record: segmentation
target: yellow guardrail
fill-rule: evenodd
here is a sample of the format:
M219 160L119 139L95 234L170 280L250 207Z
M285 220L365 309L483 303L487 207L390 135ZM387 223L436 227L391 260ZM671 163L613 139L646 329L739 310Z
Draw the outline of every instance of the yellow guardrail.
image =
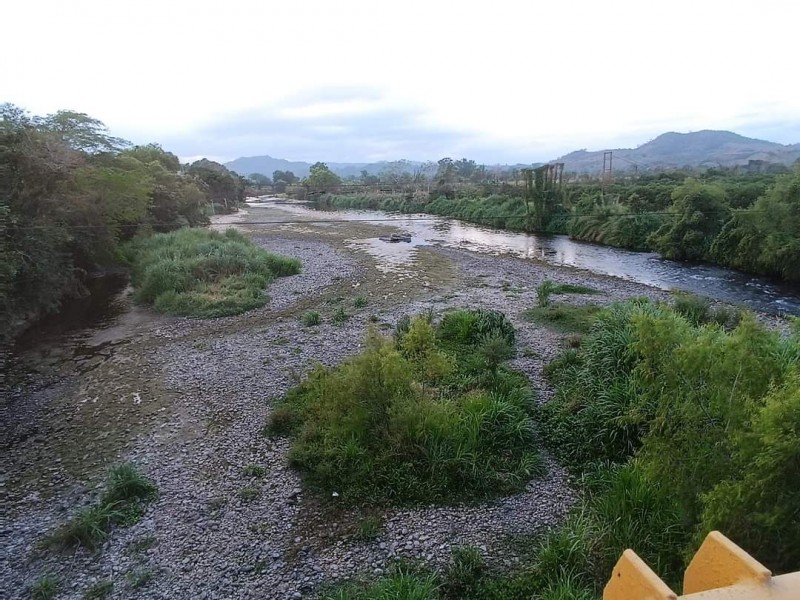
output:
M604 589L603 600L676 600L680 598L695 600L800 600L800 571L773 577L771 572L721 533L714 531L709 534L691 561L684 575L683 596L678 596L631 549L625 551L615 566L610 580Z

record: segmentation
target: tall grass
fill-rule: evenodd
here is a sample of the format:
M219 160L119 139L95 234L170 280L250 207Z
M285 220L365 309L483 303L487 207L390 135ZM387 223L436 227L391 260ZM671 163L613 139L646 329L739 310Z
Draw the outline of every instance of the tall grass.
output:
M578 548L577 561L588 561L596 584L607 575L622 549L632 547L660 573L676 582L685 556L690 556L709 529L720 527L773 570L800 569L800 535L791 516L800 501L796 462L800 449L795 427L800 385L800 337L767 330L750 315L744 315L736 327L720 328L704 301L683 297L675 308L639 301L613 306L602 312L579 348L566 350L547 370L557 389L556 397L540 409L541 433L555 455L583 477L585 523L591 527L592 551ZM568 553L564 543L550 547L561 562ZM592 465L598 460L607 463L599 472ZM569 527L559 535L569 535Z
M209 318L238 314L264 305L268 299L264 289L273 278L299 273L301 264L297 259L283 257L264 251L235 230L229 229L224 234L203 229L182 229L177 231L134 240L123 249L132 267L136 301L153 304L157 310L176 315Z
M104 492L97 502L81 510L68 522L47 537L44 542L45 546L64 549L79 546L95 551L99 545L106 540L112 528L116 525L126 526L136 522L143 512L146 503L153 499L157 493L156 487L140 473L132 464L123 464L112 467L109 471Z
M471 324L454 339L449 325L436 328L423 317L413 318L398 342L371 329L363 352L333 369L317 367L302 384L290 391L282 404L273 410L268 429L274 434L293 435L289 461L304 474L305 483L326 493L337 492L345 502L408 503L491 496L519 489L526 481L541 472L541 461L533 440L532 424L529 418L530 392L524 378L501 367L514 330L501 314L466 310L460 317L450 316L445 322L467 321Z
M340 586L333 590L322 594L323 600L431 600L439 597L438 592L440 585L435 574L428 572L421 572L407 566L401 565L393 568L388 575L379 578L371 583L361 582L354 582Z

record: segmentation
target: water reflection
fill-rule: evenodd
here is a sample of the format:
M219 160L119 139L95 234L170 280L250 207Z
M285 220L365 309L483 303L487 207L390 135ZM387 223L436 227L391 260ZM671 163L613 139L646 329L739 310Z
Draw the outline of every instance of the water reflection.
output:
M544 261L551 264L572 266L664 289L681 289L728 302L741 304L766 312L800 315L800 287L705 264L686 264L666 260L654 253L641 253L575 241L566 236L529 235L470 225L456 220L420 215L404 215L370 211L350 211L324 212L296 203L283 201L280 208L308 219L316 217L326 220L348 220L355 221L386 220L399 229L412 235L412 243L385 243L376 238L352 240L351 245L362 248L380 260L385 271L408 266L419 246L437 245L496 255L507 254ZM274 206L275 200L269 200L252 206Z

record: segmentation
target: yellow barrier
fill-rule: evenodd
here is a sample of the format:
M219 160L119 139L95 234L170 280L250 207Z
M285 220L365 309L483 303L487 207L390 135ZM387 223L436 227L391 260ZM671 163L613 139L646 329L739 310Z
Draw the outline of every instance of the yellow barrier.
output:
M690 563L684 575L684 594L679 598L695 600L800 600L800 572L773 577L769 570L718 531L709 534ZM610 580L604 589L603 600L677 600L678 596L629 548L623 554L615 566Z

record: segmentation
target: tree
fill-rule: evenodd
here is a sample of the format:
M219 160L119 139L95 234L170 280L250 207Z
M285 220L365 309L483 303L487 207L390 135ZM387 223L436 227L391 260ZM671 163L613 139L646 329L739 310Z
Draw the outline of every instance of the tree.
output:
M260 173L253 173L249 175L249 179L256 185L257 189L261 190L263 186L268 186L272 185L272 180L268 177Z
M160 164L168 171L172 173L177 173L180 169L180 162L178 158L175 154L166 151L158 144L152 143L145 145L138 145L119 153L123 156L129 156L136 159L142 163L147 164L155 162Z
M310 174L304 181L305 188L313 193L327 192L331 191L341 184L341 180L336 174L332 172L326 164L322 162L317 162L310 167Z
M708 258L711 243L730 216L730 210L726 202L725 193L723 189L713 184L704 184L694 179L687 179L685 183L674 190L672 194L673 203L671 211L674 215L669 217L665 223L652 235L649 241L650 245L666 258L673 260L698 261Z
M42 130L56 135L71 148L91 154L103 152L116 152L131 144L120 138L110 136L106 127L102 122L83 113L67 110L63 110L47 116L34 118L34 123Z
M299 180L292 171L286 171L277 170L273 172L273 185L276 192L281 193L285 192L287 186L298 182Z
M734 216L723 228L711 246L711 255L716 261L739 269L776 276L793 281L800 281L800 166L793 177L782 177L749 209L734 212Z
M360 175L359 181L364 185L374 186L378 184L380 180L378 176L370 174L365 170L361 170Z
M207 194L215 205L215 210L232 211L236 205L244 200L244 186L240 177L229 170L221 164L206 159L202 159L191 164L187 172L201 182Z

